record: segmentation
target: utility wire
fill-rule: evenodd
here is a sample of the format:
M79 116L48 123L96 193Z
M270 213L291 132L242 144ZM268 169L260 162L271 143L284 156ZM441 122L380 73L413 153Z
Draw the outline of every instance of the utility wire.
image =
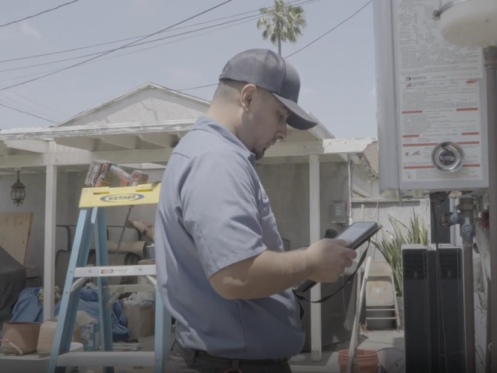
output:
M40 54L14 58L4 60L0 60L0 63L4 63L47 56L71 52L101 46L132 40L140 38L147 35L138 36L127 38L101 43L80 47L69 49L62 50ZM168 31L173 31L202 25L223 20L245 15L255 13L259 16L260 9L256 9L258 10L249 11L214 19L185 26L179 27L173 27ZM322 0L295 0L288 2L288 4L303 5L310 3L316 2Z
M159 41L173 38L209 29L228 24L234 23L233 27L246 22L238 22L243 20L251 21L261 17L257 14L236 19L192 30L172 35L138 43L125 47L126 48L134 48L140 45L158 42ZM0 70L1 73L12 71L21 70L68 61L75 60L100 54L102 51L82 55L40 63L19 67ZM1 81L13 80L41 74L53 72L54 70L47 71L33 74L23 75L8 79L0 80ZM170 44L172 43L162 43L157 46L141 49L135 52L152 49L161 46ZM308 0L301 4L311 3L322 0ZM119 56L123 56L134 53L132 52L119 55ZM193 37L205 35L205 32L200 35L196 35ZM221 28L213 31L217 31L225 28ZM186 40L190 38L183 38L182 40ZM232 19L232 16L228 17ZM181 28L175 28L176 30Z
M133 48L146 44L154 43L162 40L171 39L176 37L194 33L214 28L220 26L234 23L245 20L249 20L251 21L258 18L260 15L253 15L236 19L213 25L207 26L200 28L179 33L159 38L152 40L140 42L136 42L136 44L123 47L122 49ZM40 63L25 66L6 69L0 70L0 73L25 69L47 65L83 58L96 55L101 55L104 51L100 51L82 55Z
M46 109L51 112L57 112L57 114L63 116L63 117L67 117L67 115L57 111L53 110L53 109L29 98L19 93L12 90L9 90L5 92L11 93L23 99L41 107ZM23 106L25 106L29 109L33 109L26 105Z
M35 114L29 113L25 111L17 109L13 107L0 103L0 106L13 110L17 112L31 116L53 123L57 123L58 122L42 117Z
M4 91L4 95L0 96L0 100L4 103L10 105L14 104L13 105L20 110L26 110L31 113L40 115L52 120L55 120L54 117L47 113L47 114L41 110L33 107L31 107L23 102L16 100L12 97L8 97L5 93ZM13 93L13 91L12 91L8 91L6 92Z
M145 36L135 41L102 53L96 56L91 58L63 68L44 75L5 87L0 88L0 91L8 89L29 83L55 74L64 71L81 65L100 57L121 49L158 34L163 32L176 26L198 17L202 15L218 8L234 0L227 0L219 4L206 10L196 14L171 26L165 28L151 34Z
M209 29L228 24L235 23L235 26L244 22L237 23L237 22L245 20L251 21L259 18L260 14L255 15L247 16L224 22L176 34L147 41L141 42L136 42L136 44L125 47L126 48L134 48L140 45L158 42L159 41L173 38ZM20 70L63 62L68 61L75 60L79 59L100 54L102 51L61 59L40 63L19 67L11 68L0 70L0 73L12 71ZM298 5L301 5L315 2L320 0L307 0L302 3ZM170 43L162 43L159 45L166 45ZM143 50L154 49L152 48L144 48ZM180 29L181 28L175 28L175 30ZM228 17L232 19L232 16ZM186 38L181 40L186 40Z
M285 59L290 57L300 52L316 42L336 29L354 17L371 3L372 3L372 0L369 1L357 11L334 27L323 34L306 45L298 50L289 55L283 58L285 58ZM205 85L192 87L182 89L178 89L175 91L185 91L211 87L216 86L219 84L217 83L212 83L214 84L209 84Z
M133 51L101 59L102 60L87 62L90 64L99 62L132 54L151 49L157 48L162 46L176 43L185 40L204 35L211 32L216 32L228 28L252 21L260 16L260 14L239 18L234 20L213 25L174 35L140 43L130 46L131 48L133 47L179 36L220 26L230 24L230 25L205 32L200 35L194 35L172 41ZM192 27L196 25L211 23L218 20L222 20L232 18L241 15L257 12L259 13L259 9L254 11L245 12L208 21L202 22L188 26L172 28L176 30ZM26 68L32 67L75 59L82 58L88 56L99 54L101 52L55 61L22 67ZM24 75L2 80L1 81L13 80L46 73L56 72L58 70L52 70L48 72L39 72L34 74ZM303 5L313 3L322 0L295 0L288 3L300 3L298 5ZM15 68L17 69L0 70L0 72L12 70L17 70L23 68ZM24 98L41 106L42 105L24 97ZM65 52L64 51L52 53L52 54ZM90 48L88 47L83 47L76 49ZM136 39L134 38L129 38L124 40ZM18 94L13 91L9 91L15 94Z
M354 17L364 9L370 4L372 3L372 0L370 0L362 7L350 16L317 38L303 47L299 49L291 54L284 58L288 58L300 52L316 42L336 29Z
M43 14L45 14L56 10L63 7L74 3L80 0L74 0L60 5L56 7L49 9L46 10L30 16L28 16L18 20L12 21L8 23L0 25L0 27L4 27L17 23L21 22L28 19L34 18Z
M240 22L223 27L204 32L198 35L193 35L186 37L163 43L145 48L143 48L129 52L103 58L99 60L95 60L87 63L89 64L103 62L111 59L118 58L133 54L147 50L158 48L163 46L173 44L190 39L205 35L211 33L219 31L252 21L252 19L248 19ZM51 70L29 74L22 75L0 80L0 82L8 81L35 76L48 73L57 70Z

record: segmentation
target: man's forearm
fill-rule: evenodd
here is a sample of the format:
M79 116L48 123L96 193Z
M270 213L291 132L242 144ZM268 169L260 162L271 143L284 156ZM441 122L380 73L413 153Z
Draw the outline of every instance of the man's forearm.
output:
M210 280L213 287L220 295L228 299L252 299L266 297L280 292L295 286L307 279L312 268L312 264L308 262L308 260L305 250L297 250L283 253L267 250L256 257L240 262L221 270L212 276Z

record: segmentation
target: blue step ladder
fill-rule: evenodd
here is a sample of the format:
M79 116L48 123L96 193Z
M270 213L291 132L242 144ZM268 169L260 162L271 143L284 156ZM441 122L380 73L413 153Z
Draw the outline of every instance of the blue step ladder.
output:
M105 208L114 208L118 206L132 206L158 203L159 197L160 183L123 187L109 187L83 188L79 205L80 211L59 311L57 324L47 373L66 373L66 367L103 367L105 373L114 373L114 367L134 367L141 366L154 367L154 373L163 373L164 362L167 358L171 343L171 317L164 307L155 277L156 273L156 265L109 266L109 257L107 246ZM154 351L113 351L113 343L111 323L111 303L123 292L149 291L152 286L156 294L155 307L155 320ZM70 348L82 286L87 280L97 277L97 287L101 343L100 350L92 351L70 352ZM120 277L145 276L149 285L108 285L108 277ZM86 266L92 237L94 237L96 266Z

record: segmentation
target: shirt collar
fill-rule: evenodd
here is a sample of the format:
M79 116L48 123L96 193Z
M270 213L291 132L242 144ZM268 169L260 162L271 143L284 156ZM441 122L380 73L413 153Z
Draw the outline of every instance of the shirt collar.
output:
M243 152L252 164L255 165L255 154L249 151L245 145L230 131L225 127L221 125L211 118L206 116L201 116L196 122L193 126L191 130L203 130L218 136L222 137L234 145Z

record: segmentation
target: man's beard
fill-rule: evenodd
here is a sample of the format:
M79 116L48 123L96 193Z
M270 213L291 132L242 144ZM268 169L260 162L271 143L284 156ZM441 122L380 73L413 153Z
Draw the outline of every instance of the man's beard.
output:
M265 154L265 150L261 150L263 151L253 151L253 152L255 155L255 159L258 160L259 160L263 158Z

